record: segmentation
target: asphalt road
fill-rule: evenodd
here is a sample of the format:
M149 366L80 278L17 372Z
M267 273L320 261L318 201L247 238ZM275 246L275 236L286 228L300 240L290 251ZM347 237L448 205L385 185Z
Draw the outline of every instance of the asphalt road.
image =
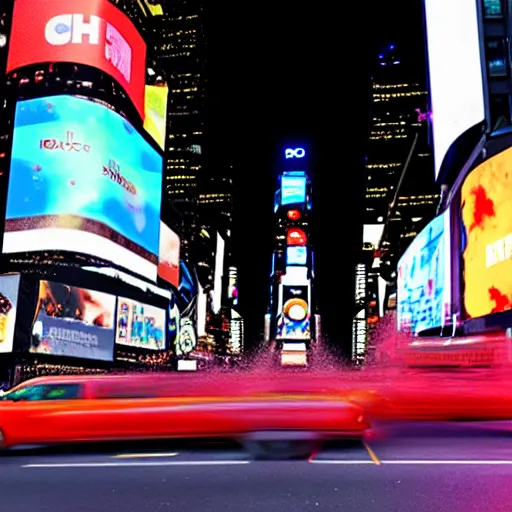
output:
M251 460L244 452L231 447L209 448L184 445L111 447L90 453L65 450L16 452L0 458L0 512L127 512L198 511L249 512L329 510L347 512L511 512L512 505L512 424L508 436L508 425L500 425L495 433L470 426L466 428L430 425L387 428L367 444L327 447L312 455L309 460L265 462Z

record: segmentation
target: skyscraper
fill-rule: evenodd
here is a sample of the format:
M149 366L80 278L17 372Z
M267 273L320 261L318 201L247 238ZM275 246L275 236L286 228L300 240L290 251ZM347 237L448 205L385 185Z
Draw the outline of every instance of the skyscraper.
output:
M373 78L370 129L366 167L366 198L363 234L363 251L357 269L357 283L353 347L354 358L360 362L365 355L367 341L371 336L380 316L387 310L395 285L397 261L415 236L433 218L439 199L438 188L435 184L432 153L429 146L427 122L429 115L426 109L428 104L424 73L413 63L401 59L399 51L391 44L379 54ZM361 300L361 294L365 295L365 301ZM366 324L364 330L360 323ZM364 285L362 279L365 274Z

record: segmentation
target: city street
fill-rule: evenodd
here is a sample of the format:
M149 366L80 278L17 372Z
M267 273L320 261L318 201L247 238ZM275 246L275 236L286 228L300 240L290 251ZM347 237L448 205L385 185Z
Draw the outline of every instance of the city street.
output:
M427 512L510 511L512 470L512 436L481 430L479 426L418 425L389 429L367 444L328 447L312 455L309 460L268 462L251 460L244 452L230 447L218 448L166 446L161 448L136 446L109 451L97 450L93 453L63 451L21 452L3 456L0 460L1 511L18 512L58 511L62 512L143 511L262 511L334 510L346 512ZM509 426L500 424L501 432Z

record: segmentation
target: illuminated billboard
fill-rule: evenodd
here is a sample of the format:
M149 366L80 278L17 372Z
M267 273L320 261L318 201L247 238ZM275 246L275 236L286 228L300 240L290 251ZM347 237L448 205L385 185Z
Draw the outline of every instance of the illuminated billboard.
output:
M287 247L286 260L287 265L307 265L307 248L303 246L293 246L291 247Z
M100 292L48 281L40 281L38 301L32 333L32 337L30 349L31 353L109 361L113 361L114 334L115 296Z
M470 318L475 318L512 309L512 177L510 170L512 163L512 147L477 166L467 177L461 189L461 212L464 231L462 244L464 268L463 276L464 286L463 296L466 315Z
M224 272L225 243L225 242L221 235L217 233L216 249L215 258L214 281L213 306L213 312L217 313L220 311L222 304L223 280Z
M307 243L307 236L303 229L297 228L290 228L287 232L287 245L292 246L305 246Z
M451 145L465 132L485 119L483 77L481 65L480 42L478 24L477 0L425 0L426 23L430 90L433 130L433 141L436 179L439 173L444 159Z
M119 297L117 308L116 344L138 348L152 350L164 350L166 337L166 314L165 310L130 299Z
M15 0L6 73L26 66L48 62L68 62L95 67L113 77L125 90L140 114L144 119L144 95L146 64L146 45L129 18L113 5L106 0Z
M13 351L14 335L17 311L20 275L4 275L0 277L0 354L5 353L9 353Z
M180 239L177 234L161 221L160 223L160 237L159 252L158 273L159 277L171 284L176 288L179 288L180 278Z
M8 190L3 251L7 253L31 251L59 250L80 253L108 260L156 281L159 245L160 210L162 181L162 158L124 118L105 107L91 101L70 96L54 96L23 101L17 103Z
M304 204L306 201L306 178L303 176L289 176L283 175L281 179L281 205L298 204Z
M277 319L277 339L298 340L305 340L311 338L309 302L309 286L282 286L282 308L281 313Z
M416 333L429 329L444 326L446 321L450 314L451 300L450 218L448 209L442 214L436 217L418 234L401 258L398 264L397 291L397 318L398 330Z
M145 112L144 127L157 143L163 151L165 148L165 144L167 121L167 111L168 89L167 85L146 85L145 90Z

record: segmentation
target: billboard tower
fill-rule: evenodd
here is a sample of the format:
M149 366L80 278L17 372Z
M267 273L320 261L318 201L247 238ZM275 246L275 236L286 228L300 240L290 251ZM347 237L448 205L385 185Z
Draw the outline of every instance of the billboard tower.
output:
M307 364L307 355L316 337L314 317L315 304L314 297L314 258L310 235L312 204L311 196L312 189L308 169L309 154L305 146L286 147L280 156L274 207L275 219L275 233L272 260L270 301L266 319L266 333L267 341L273 341L273 347L280 355L282 364Z

